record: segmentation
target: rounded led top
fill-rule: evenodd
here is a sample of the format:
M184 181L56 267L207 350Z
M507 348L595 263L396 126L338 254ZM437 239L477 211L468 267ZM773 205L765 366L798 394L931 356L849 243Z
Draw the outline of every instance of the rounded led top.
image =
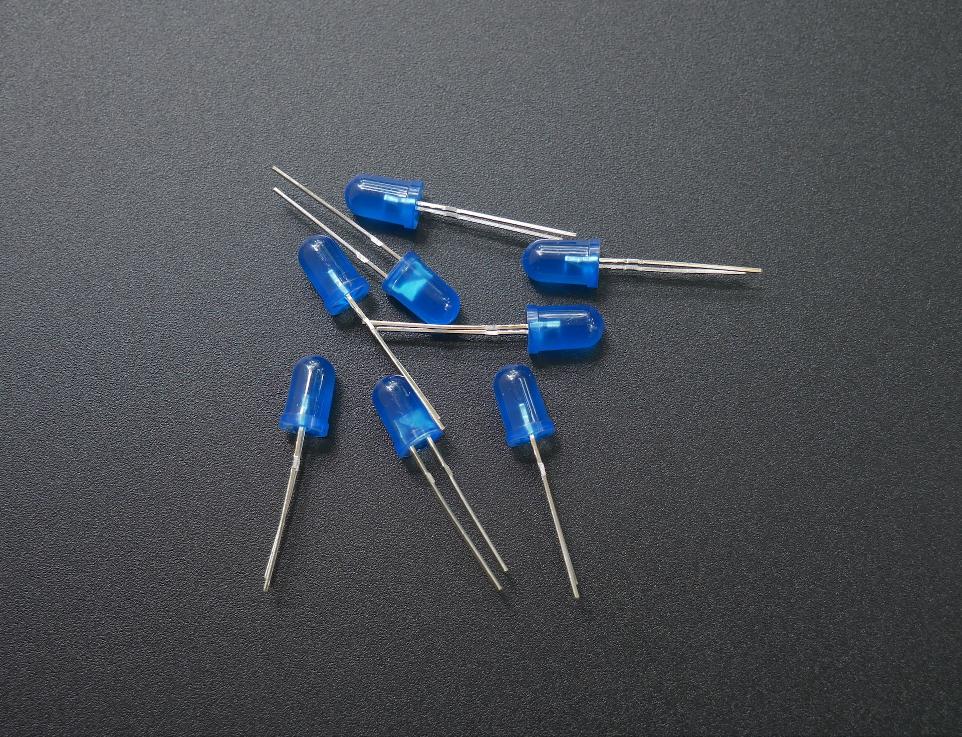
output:
M549 416L535 378L530 368L524 365L517 364L503 367L496 375L493 382L494 395L504 424L507 444L512 447L529 443L532 436L536 440L553 435L556 431L555 426Z
M410 455L412 447L416 449L426 446L429 440L437 440L442 436L443 431L403 376L393 375L381 379L375 386L372 393L372 400L375 408L390 437L397 455L403 458Z
M345 294L349 294L357 302L369 293L369 283L356 269L332 238L325 236L313 236L306 239L298 249L298 261L331 315L338 315L350 306Z
M564 306L544 306L528 305L526 309L526 317L528 328L528 352L532 355L545 352L564 351L578 352L593 348L598 344L604 334L604 321L598 310L593 307L584 305Z
M600 265L600 240L556 240L542 239L533 242L526 247L521 260L524 271L534 282L581 286L597 289L599 279Z
M424 182L420 180L406 180L361 173L349 181L345 189L344 198L349 209L357 216L368 219L401 226L410 229L416 229L420 214L416 203L423 198Z
M282 414L279 421L279 427L284 431L295 432L302 428L308 436L324 437L328 434L329 422L335 384L335 372L333 367L324 357L317 355L309 355L299 360L293 367L288 397Z
M413 252L408 252L403 256L389 273L382 285L386 293L397 300L410 311L426 323L449 324L457 318L461 305L460 298L453 288L431 269Z

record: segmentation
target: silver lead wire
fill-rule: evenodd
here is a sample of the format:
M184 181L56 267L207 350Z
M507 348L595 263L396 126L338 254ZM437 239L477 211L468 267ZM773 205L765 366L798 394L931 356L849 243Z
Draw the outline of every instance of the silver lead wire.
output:
M385 279L387 278L387 274L362 253L323 223L289 196L277 187L271 189L302 215L349 251L362 263Z
M509 231L527 234L543 238L556 239L560 237L574 238L577 234L573 232L525 222L451 206L423 201L416 201L417 210L439 216L452 218L468 222L482 224Z
M489 336L512 335L526 335L529 329L527 324L477 325L450 325L376 320L371 322L379 332L395 332L441 334L462 335L485 335Z
M505 562L500 555L454 477L453 472L443 457L433 440L429 436L427 440L438 461L445 471L452 485L461 501L484 540L492 554L500 566L503 572L507 572L508 568Z
M603 257L598 259L600 268L612 270L624 270L644 272L694 274L742 275L762 273L762 269L754 267L749 267L683 262L628 258L609 258Z
M531 434L529 438L539 470L559 544L574 598L578 600L580 596L577 579L568 549L547 477L546 468L541 457L535 436Z
M297 476L299 471L305 437L305 428L299 427L297 433L291 467L279 522L265 571L263 591L267 592L270 588L280 549L284 531L292 500Z
M400 373L408 382L413 390L442 430L444 426L437 411L410 374L386 343L374 324L361 309L351 295L345 290L344 295L350 306L367 327L385 353Z
M327 209L333 214L357 230L370 240L374 245L378 246L397 260L402 259L399 255L382 241L344 213L275 165L272 170L305 194Z
M434 478L422 461L415 448L411 446L410 451L435 494L449 517L470 549L474 556L498 591L502 590L502 585L488 565L475 545L468 535L439 490Z

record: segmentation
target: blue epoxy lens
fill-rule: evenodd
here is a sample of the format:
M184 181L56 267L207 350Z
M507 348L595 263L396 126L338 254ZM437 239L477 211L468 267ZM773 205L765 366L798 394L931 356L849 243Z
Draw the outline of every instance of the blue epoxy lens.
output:
M407 252L389 273L383 284L385 292L396 299L410 311L426 323L449 324L457 318L461 305L459 296L443 279L432 270L413 252Z
M495 396L505 429L507 444L512 447L528 444L532 435L537 440L555 434L555 426L549 416L533 373L527 366L517 364L503 367L495 376L493 386Z
M369 283L359 273L333 239L326 236L312 236L302 243L298 252L299 263L329 312L333 315L339 314L350 307L344 293L348 293L356 302L362 299L369 293Z
M398 225L410 229L416 229L419 218L419 212L415 203L422 198L425 183L420 180L405 180L366 174L361 174L350 180L345 189L344 198L349 209L356 215L363 218Z
M533 355L544 352L561 351L582 351L592 348L598 344L604 332L604 323L601 315L595 308L583 305L571 306L553 306L543 307L528 304L526 311L526 316L528 327L528 352Z
M412 447L416 449L427 445L428 439L437 440L442 436L443 431L417 396L406 379L396 374L382 379L376 384L372 393L373 404L389 435L399 458L408 456Z
M325 359L318 355L310 355L299 360L293 367L288 397L282 414L279 421L279 428L292 433L302 428L308 436L324 437L328 434L329 422L335 384L335 372L333 366Z
M522 265L525 272L533 281L550 284L559 284L597 288L599 279L600 261L600 240L551 240L543 239L529 243L522 256Z

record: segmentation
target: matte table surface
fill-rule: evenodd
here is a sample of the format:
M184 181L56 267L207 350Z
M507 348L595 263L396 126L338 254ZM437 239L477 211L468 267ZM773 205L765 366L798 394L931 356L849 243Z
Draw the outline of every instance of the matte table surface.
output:
M14 3L0 3L0 585L0 732L6 735L297 735L962 734L962 346L962 205L962 16L957 2L642 2L636 3L314 2ZM418 232L377 231L399 252L413 248L461 293L463 322L522 322L525 304L591 303L603 312L609 332L593 360L532 363L559 435L544 455L584 598L573 602L533 460L506 447L490 381L503 364L529 361L522 339L388 338L448 424L441 448L512 571L504 595L495 594L415 467L397 460L369 399L373 384L393 369L356 319L332 320L296 264L296 245L314 230L273 194L275 163L339 204L344 183L359 171L425 179L427 199L600 236L606 255L762 266L762 276L739 281L603 274L598 292L567 295L537 290L518 265L526 238L425 217ZM280 509L293 444L276 426L294 361L311 352L327 356L338 373L330 440L308 444L273 590L265 596L260 583ZM364 308L376 319L409 319L375 287ZM311 208L385 267L391 263L318 209Z

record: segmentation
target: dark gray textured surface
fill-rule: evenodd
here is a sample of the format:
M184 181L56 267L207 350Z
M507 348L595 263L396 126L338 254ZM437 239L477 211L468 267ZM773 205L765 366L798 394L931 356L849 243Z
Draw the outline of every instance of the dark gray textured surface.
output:
M962 431L960 427L960 15L957 3L669 3L517 8L511 4L197 3L3 5L0 14L2 186L0 578L0 730L5 734L296 734L959 733ZM585 597L572 605L534 466L506 450L488 382L498 366L525 358L521 342L395 343L450 425L445 451L514 571L505 597L492 593L420 479L395 459L368 400L372 384L389 366L358 326L336 327L298 269L293 251L309 229L270 194L275 161L335 200L345 179L361 170L426 178L431 198L604 236L608 254L745 263L767 269L749 289L612 276L595 297L611 333L595 362L537 367L544 395L562 432L548 463ZM436 222L418 232L416 247L463 294L463 320L515 321L526 301L566 302L536 293L516 266L523 241ZM273 595L262 595L259 581L277 517L291 449L275 426L292 362L309 351L326 354L340 372L332 444L308 454ZM373 298L371 314L400 315L382 296Z

